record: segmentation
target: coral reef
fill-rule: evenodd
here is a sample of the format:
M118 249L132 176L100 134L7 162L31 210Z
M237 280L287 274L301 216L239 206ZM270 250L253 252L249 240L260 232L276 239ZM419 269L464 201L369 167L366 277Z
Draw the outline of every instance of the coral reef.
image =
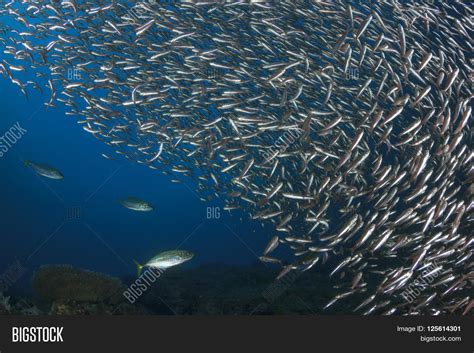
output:
M38 308L37 308L35 304L27 300L23 299L16 301L9 296L8 297L1 293L0 294L0 315L8 315L12 314L17 315L40 315L44 313Z
M3 296L5 295L4 294L0 292L0 314L8 314L11 312L10 297Z
M84 302L80 303L72 301L57 301L52 304L49 314L54 315L98 315L96 314L105 315L144 315L150 313L141 305L134 305L127 303L122 303L118 305L114 305L103 303L88 303Z
M209 265L189 270L175 268L167 270L153 286L146 291L138 301L149 309L155 314L210 315L248 315L252 314L269 315L332 313L347 312L347 308L332 309L323 312L322 308L334 297L335 293L332 283L327 281L327 274L314 271L310 273L295 274L289 274L279 281L275 280L278 273L276 269L266 267L260 264L255 266L243 267L238 267L218 265Z
M104 302L116 304L123 300L122 293L125 289L120 279L103 274L76 268L65 265L48 265L40 268L34 276L32 285L36 293L43 299L47 301L60 301L91 302L95 303Z
M142 305L134 305L124 302L123 291L126 289L121 280L107 275L66 265L50 265L46 266L42 266L35 274L32 282L33 288L42 301L48 301L49 305L44 314L61 315L88 315L103 314L107 315L142 314L146 314L147 310Z
M301 273L291 272L280 280L276 280L279 270L260 264L244 267L215 264L192 269L180 267L168 269L137 298L134 304L129 303L122 294L126 287L123 283L132 284L138 279L133 276L121 280L107 275L62 265L50 265L41 267L34 276L32 283L38 298L15 298L5 297L0 292L0 314L35 315L42 314L49 315L142 315L147 314L170 315L264 315L347 314L354 302L325 311L321 309L336 295L333 282L346 280L342 277L329 282L327 273L315 271ZM350 299L360 302L361 298Z

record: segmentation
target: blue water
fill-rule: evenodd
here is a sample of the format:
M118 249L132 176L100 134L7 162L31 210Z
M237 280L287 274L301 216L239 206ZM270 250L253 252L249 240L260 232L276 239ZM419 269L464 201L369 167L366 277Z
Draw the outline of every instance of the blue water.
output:
M0 245L0 274L17 258L28 271L14 286L27 287L35 270L43 264L67 264L119 276L135 273L133 259L144 262L159 252L179 248L195 252L194 260L182 265L183 269L211 263L246 265L254 264L272 235L269 225L265 228L241 214L224 211L222 201L201 202L195 193L192 179L183 183L171 183L171 178L145 166L127 161L102 142L83 130L76 122L77 117L66 115L62 107L46 107L43 103L49 99L49 92L45 87L43 96L30 89L28 101L9 80L0 76L0 137L17 123L28 131L0 158L1 172L0 232L2 241ZM65 176L64 180L53 180L38 176L32 169L24 166L25 159L50 165L60 170ZM117 201L128 196L143 198L155 206L155 211L146 213L136 212L124 208ZM208 207L221 218L208 218ZM117 158L113 161L102 158L102 152Z

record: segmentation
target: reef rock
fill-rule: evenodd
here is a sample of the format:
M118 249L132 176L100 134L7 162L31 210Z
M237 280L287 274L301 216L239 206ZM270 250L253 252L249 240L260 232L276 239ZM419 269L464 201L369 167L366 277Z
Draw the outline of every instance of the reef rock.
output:
M0 315L3 315L8 314L11 312L10 297L5 297L0 291Z
M125 289L120 279L103 274L81 269L66 265L47 265L40 268L34 276L32 285L36 293L43 299L47 301L70 302L68 301L95 303L118 303L123 300L122 294Z

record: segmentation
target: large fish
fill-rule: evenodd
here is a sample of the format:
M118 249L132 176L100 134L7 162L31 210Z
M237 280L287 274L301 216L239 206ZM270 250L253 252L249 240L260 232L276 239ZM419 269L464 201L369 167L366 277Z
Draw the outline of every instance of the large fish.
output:
M37 174L47 178L58 180L64 179L64 175L58 170L48 165L32 162L28 160L24 160L24 166L31 167Z
M143 265L135 261L136 266L139 277L144 267L148 267L156 269L167 269L167 268L179 265L192 259L195 256L192 252L184 250L173 250L160 253L151 259Z
M124 207L131 210L142 212L149 212L154 210L154 207L149 203L145 201L135 197L127 197L127 198L119 200L119 203Z

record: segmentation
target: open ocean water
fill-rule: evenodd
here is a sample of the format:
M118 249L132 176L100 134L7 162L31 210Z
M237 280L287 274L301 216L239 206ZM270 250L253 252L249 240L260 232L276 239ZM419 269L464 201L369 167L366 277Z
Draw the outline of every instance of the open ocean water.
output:
M174 276L196 276L196 268L202 268L202 275L215 286L220 287L219 280L225 280L232 290L239 286L227 280L225 272L237 271L236 277L252 274L255 266L260 270L264 267L258 258L272 235L271 230L238 211L230 212L223 210L223 203L218 199L208 202L200 201L192 180L181 183L172 183L170 177L148 168L125 160L118 155L113 161L102 158L101 153L113 155L113 151L81 128L72 117L65 115L66 110L60 107L53 108L44 106L45 96L32 92L27 100L8 80L2 79L0 83L0 135L7 137L4 144L8 149L0 157L1 171L0 231L2 238L0 249L0 273L7 275L20 264L20 275L10 282L8 275L3 283L4 296L35 296L31 285L34 274L42 265L63 264L120 277L131 282L136 278L136 270L133 260L145 262L161 251L177 249L191 250L195 255L194 259L172 270ZM45 179L23 164L25 160L46 163L59 169L64 175L64 180ZM151 212L134 212L123 207L118 201L129 196L141 197L151 203L155 209ZM195 291L196 296L202 296L196 283L183 281L180 288L184 291ZM274 273L270 272L261 283L271 285ZM13 139L8 131L15 126L21 128L21 136L14 130ZM224 273L217 270L224 266Z
M263 250L276 233L272 224L251 219L245 210L226 211L223 198L212 196L213 191L198 193L197 181L186 177L179 183L174 182L174 175L165 175L142 164L135 163L114 152L114 148L83 130L76 116L68 115L62 103L53 108L46 105L51 91L44 84L42 93L29 88L27 99L4 74L0 79L0 188L0 290L4 311L9 313L110 314L317 314L340 291L337 284L351 280L341 274L330 278L329 274L340 259L328 259L325 266L317 266L305 273L294 271L282 281L275 280L282 266L260 261ZM136 262L144 264L158 254L170 250L186 250L193 254L192 259L156 275L150 283L137 283ZM326 215L333 233L350 218L355 211L340 212L347 197L343 187L331 196L332 205ZM389 143L379 145L378 140L366 138L367 131L360 145L383 156L384 163L393 166L416 153L402 151L399 156ZM28 166L29 162L51 165L65 175L63 180L45 179ZM401 134L418 112L415 103L411 107L407 107L395 125L393 135ZM137 212L126 208L118 201L134 196L152 205L152 212ZM349 85L362 85L373 66L361 66L345 75ZM323 85L310 92L287 87L284 94L297 95L302 106L314 104L313 91L318 95ZM344 304L325 312L346 313L365 298L364 289ZM88 80L84 73L75 67L64 68L68 83ZM297 30L306 31L310 18L288 16L288 23ZM352 101L352 91L344 86L334 104L345 103L344 110ZM284 266L292 262L291 250L280 246L276 253ZM338 173L340 166L328 165L315 170L318 181L331 172ZM22 28L17 22L3 13L1 28ZM397 257L388 256L377 265L387 268L399 266ZM220 118L219 110L213 104L205 114L209 122ZM407 84L405 93L413 101L422 87ZM335 19L322 17L319 25L334 31ZM323 40L310 43L315 58L326 44ZM294 172L294 189L285 191L300 196L302 186ZM374 204L362 203L357 206L359 214L369 214ZM349 145L356 130L351 121L340 133L350 135ZM293 236L301 236L302 218L295 218ZM91 99L101 99L105 93L99 88L87 92ZM270 67L282 58L269 56L256 59L258 65L267 59ZM305 139L299 137L288 150L306 148ZM179 6L164 2L158 5L180 14ZM358 107L353 105L349 115L357 117L360 109L367 109L365 103ZM34 80L30 72L14 73L24 81ZM202 39L200 50L209 50L216 44ZM367 17L357 17L357 29L360 35ZM393 206L392 214L402 214L408 206ZM171 93L167 104L180 105L180 100ZM10 53L0 52L0 63L11 60ZM270 134L265 136L270 145L282 134ZM369 278L364 286L374 291L377 284ZM354 253L355 247L336 252L341 256ZM468 186L460 174L460 190L467 192ZM282 210L297 213L303 203ZM387 102L380 99L380 105L389 112L393 109ZM311 129L307 128L315 141L326 147ZM368 175L366 180L376 185L378 176ZM365 12L367 7L354 2L353 8ZM247 36L239 45L253 48ZM231 184L229 176L222 172L221 181ZM222 79L212 70L209 81ZM305 118L296 125L305 131ZM376 86L370 81L366 86L375 92ZM373 47L376 38L369 38L366 42ZM264 186L266 175L256 177ZM435 37L425 37L426 43L439 39ZM184 58L178 57L175 62L181 66ZM249 92L257 94L260 88L253 87ZM48 71L42 68L36 70L48 76ZM460 232L471 236L462 225ZM8 38L9 32L4 30L0 35ZM457 100L448 106L454 111ZM431 93L434 101L442 96ZM104 158L102 154L113 156L112 160ZM313 245L326 244L317 240ZM211 38L215 33L203 33ZM436 144L442 139L433 137ZM157 64L157 71L165 69Z

